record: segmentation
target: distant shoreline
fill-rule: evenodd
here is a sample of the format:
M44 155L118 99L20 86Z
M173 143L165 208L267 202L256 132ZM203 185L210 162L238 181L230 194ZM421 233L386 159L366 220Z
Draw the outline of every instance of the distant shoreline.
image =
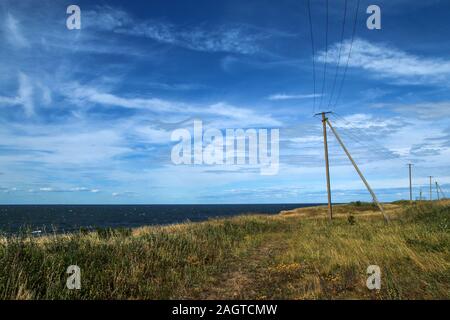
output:
M45 205L41 204L27 205L0 205L0 230L7 235L26 234L42 235L56 233L60 234L73 233L80 231L94 231L98 229L123 229L157 225L169 225L178 223L206 221L210 219L231 217L252 214L261 214L274 215L283 211L301 208L314 207L326 205L321 203L292 203L290 204L216 204L184 205L180 204L174 205L106 205L102 204L88 205Z

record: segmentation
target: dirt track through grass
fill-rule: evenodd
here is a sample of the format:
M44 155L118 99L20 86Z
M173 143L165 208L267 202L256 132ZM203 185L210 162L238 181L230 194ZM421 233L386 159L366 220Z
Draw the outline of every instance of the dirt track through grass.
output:
M35 238L1 239L0 244L0 298L7 299L266 299L450 299L450 208L448 200L438 203L417 203L412 206L403 203L386 206L394 221L387 226L380 214L369 205L339 206L336 211L336 219L330 223L326 218L326 208L307 208L272 216L258 215L169 226L140 228L129 232L114 231ZM369 265L379 265L382 271L382 287L380 291L369 291L366 286L366 270ZM66 267L73 264L80 266L82 273L82 289L73 291L66 289Z

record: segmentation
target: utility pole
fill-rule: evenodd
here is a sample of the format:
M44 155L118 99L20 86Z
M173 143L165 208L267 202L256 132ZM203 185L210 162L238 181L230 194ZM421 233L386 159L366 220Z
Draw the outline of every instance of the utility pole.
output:
M413 200L412 195L412 164L410 164L412 163L408 164L409 168L409 181L410 197L410 202L411 204Z
M420 198L419 198L421 202L422 200L422 188L420 188Z
M436 183L436 188L437 200L439 201L440 200L439 191L438 184L436 180L435 185Z
M430 176L429 177L430 184L429 189L430 197L430 201L432 201L432 178L434 177Z
M386 222L389 222L389 217L385 212L381 204L378 200L375 194L359 169L356 163L351 156L337 132L333 127L328 119L325 119L326 122L332 131L341 146L349 159L353 165L358 174L372 196L373 200L377 205L382 213L384 217Z
M321 115L322 117L323 130L324 142L324 149L325 159L326 171L327 187L328 201L328 205L329 219L332 220L333 214L331 199L331 186L330 182L329 163L328 151L327 132L326 125L328 118L327 120L326 114L332 113L330 112L322 112L315 115Z

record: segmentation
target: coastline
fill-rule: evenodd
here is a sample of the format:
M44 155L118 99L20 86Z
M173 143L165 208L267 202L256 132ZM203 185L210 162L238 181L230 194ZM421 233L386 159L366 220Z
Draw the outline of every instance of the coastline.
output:
M302 207L319 206L323 204L310 203L296 204L205 204L201 205L189 204L167 205L138 205L134 204L124 205L31 205L0 205L0 229L2 233L10 235L31 234L36 236L51 235L55 233L62 234L95 231L99 229L131 229L153 225L169 225L178 223L207 221L211 219L217 219L250 214L265 214L270 215L277 214L281 211Z
M371 210L371 204L337 206L336 218L330 223L326 218L326 208L304 208L274 215L246 215L200 222L136 228L129 233L115 232L94 232L31 238L2 239L0 243L0 299L263 299L447 299L450 286L450 259L448 248L450 244L449 222L450 204L448 200L434 203L390 204L387 209L392 218L392 223L386 225L379 212ZM365 286L367 266L375 264L380 266L384 278L381 290L371 291ZM71 265L79 266L82 277L80 290L68 290L65 286L67 278L66 269Z

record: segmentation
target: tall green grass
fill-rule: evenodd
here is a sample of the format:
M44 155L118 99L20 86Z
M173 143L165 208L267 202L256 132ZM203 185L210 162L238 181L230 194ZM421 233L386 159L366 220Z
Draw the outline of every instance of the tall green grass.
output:
M211 275L223 271L223 263L233 251L234 247L248 235L265 232L279 228L281 224L254 217L242 217L244 218L162 228L149 228L137 236L127 232L99 231L95 233L54 236L43 238L18 237L4 239L0 246L0 298L5 299L156 299L166 299L190 296L210 280ZM65 272L69 265L77 265L81 268L82 290L68 290L65 285L68 276Z
M400 299L450 298L450 257L449 206L444 204L417 204L404 206L391 224L386 225L379 215L354 216L351 222L344 216L330 223L325 219L305 219L299 216L247 216L162 227L150 227L133 230L98 230L94 232L33 238L28 236L4 238L0 240L0 299L164 299L187 298L242 298L265 299L270 298L293 299L313 298L318 299L341 298ZM373 292L365 288L366 269L369 264L378 264L382 270L382 290ZM78 265L81 269L81 290L66 289L66 268L71 265Z

